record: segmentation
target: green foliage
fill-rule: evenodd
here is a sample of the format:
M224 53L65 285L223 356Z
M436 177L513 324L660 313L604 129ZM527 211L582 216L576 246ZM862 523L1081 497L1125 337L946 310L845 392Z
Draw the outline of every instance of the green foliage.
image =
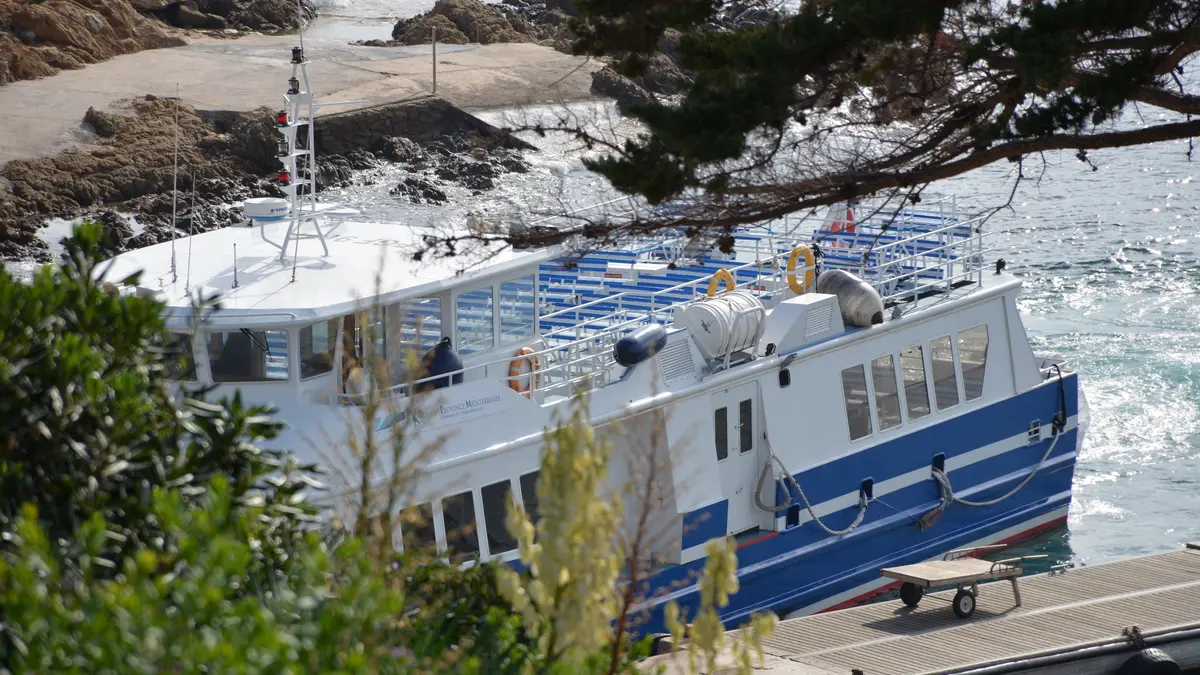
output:
M115 674L178 672L300 673L411 673L410 659L393 650L406 603L401 584L379 571L369 556L357 556L362 544L350 539L338 550L337 565L313 532L298 543L285 587L259 595L240 593L246 567L257 556L251 541L263 509L238 507L231 485L219 476L201 499L189 507L179 491L154 488L149 511L163 527L166 543L157 550L142 548L123 560L115 577L96 564L104 555L107 523L96 513L78 531L82 552L77 576L66 572L31 506L14 523L14 549L0 563L0 597L6 610L9 634L16 647L11 659L12 672Z
M277 436L280 425L265 407L246 406L239 397L218 403L204 402L203 391L184 401L171 393L166 382L168 369L180 366L180 351L169 344L160 301L106 291L99 265L101 228L85 223L68 243L66 262L44 268L27 284L0 269L0 460L0 531L6 531L25 504L33 504L49 539L67 562L78 553L78 529L98 514L109 527L101 550L92 552L119 569L124 552L155 543L162 534L162 524L153 516L151 495L157 487L171 490L187 503L205 494L204 486L215 476L227 477L237 507L261 503L265 508L249 533L256 547L252 566L275 567L285 562L312 510L303 499L311 468L289 467L280 453L261 450L254 443Z

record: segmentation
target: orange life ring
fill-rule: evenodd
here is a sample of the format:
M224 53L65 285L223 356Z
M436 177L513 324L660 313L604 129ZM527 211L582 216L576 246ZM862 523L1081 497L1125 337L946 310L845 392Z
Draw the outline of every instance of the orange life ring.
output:
M531 389L522 387L522 381L525 379L520 371L522 363L526 362L530 364L533 383L533 388L538 388L540 384L540 360L532 348L527 346L521 348L514 354L515 358L510 362L509 379L509 387L529 398Z

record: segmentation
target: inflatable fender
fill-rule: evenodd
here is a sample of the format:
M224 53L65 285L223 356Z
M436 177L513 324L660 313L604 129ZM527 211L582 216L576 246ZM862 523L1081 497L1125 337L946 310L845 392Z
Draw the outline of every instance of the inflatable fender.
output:
M883 322L883 302L878 293L870 284L844 270L833 269L824 271L816 277L816 293L835 295L838 299L843 322L847 325L862 327L867 327Z
M666 345L667 335L665 328L659 324L650 324L637 329L619 340L614 347L614 360L619 364L626 367L630 367L642 362L656 354Z

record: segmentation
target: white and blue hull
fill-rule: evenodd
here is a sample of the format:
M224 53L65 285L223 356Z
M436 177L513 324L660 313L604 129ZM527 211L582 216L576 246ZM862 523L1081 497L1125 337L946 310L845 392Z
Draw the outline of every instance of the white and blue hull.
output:
M739 589L721 615L731 629L755 612L771 611L780 615L813 613L855 604L895 584L879 575L882 568L939 558L949 550L995 543L1012 543L1064 524L1070 502L1079 430L1078 375L1068 374L1061 378L1067 418L1064 434L1040 466L1052 441L1049 422L1060 410L1058 377L1013 397L795 474L821 520L831 528L845 528L857 514L860 479L872 478L874 497L860 526L848 534L831 536L816 525L801 506L794 505L780 519L778 531L757 533L738 545ZM659 597L647 606L651 616L640 628L643 633L663 631L662 608L672 599L691 616L699 600L695 584L678 587L704 568L703 557L691 562L661 571L649 579L649 595ZM686 514L682 534L685 554L726 533L728 499ZM938 507L941 493L930 469L940 454L958 497L981 502L1004 495L1036 469L1038 473L1014 495L994 506L974 507L951 503L928 530L919 525L921 518ZM1029 421L1042 421L1042 441L1029 442ZM776 504L788 501L783 488L777 483Z

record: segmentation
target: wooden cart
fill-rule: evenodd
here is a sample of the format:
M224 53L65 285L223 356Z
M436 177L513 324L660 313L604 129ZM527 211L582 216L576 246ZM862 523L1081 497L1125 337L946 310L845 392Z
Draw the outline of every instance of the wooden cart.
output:
M903 581L900 591L902 601L910 607L917 607L926 589L954 585L959 589L952 602L953 609L956 615L962 618L970 617L975 610L979 582L1009 579L1012 585L1016 606L1022 605L1017 579L1024 571L1020 564L1024 560L1046 558L1046 555L1033 555L1011 558L993 562L972 557L973 554L1005 548L1004 544L957 549L944 555L942 560L881 569L882 576Z

